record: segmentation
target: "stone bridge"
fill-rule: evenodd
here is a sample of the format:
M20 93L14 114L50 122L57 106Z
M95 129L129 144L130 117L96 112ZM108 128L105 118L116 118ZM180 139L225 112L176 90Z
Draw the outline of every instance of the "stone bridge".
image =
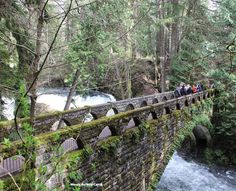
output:
M165 167L177 146L179 146L185 137L192 132L194 127L193 120L203 113L209 113L212 108L212 98L214 95L213 89L197 93L177 98L176 99L173 92L169 92L108 103L95 106L79 108L62 112L56 112L49 114L36 117L32 122L29 118L17 119L18 126L18 131L23 138L29 132L35 135L30 139L24 140L25 144L20 140L13 121L0 122L0 177L4 185L4 190L28 190L43 190L42 187L46 190L52 190L56 188L59 190L74 190L80 186L80 190L112 190L137 191L154 190L157 183ZM57 127L60 120L64 121L64 126L58 130ZM30 184L28 177L33 181L35 180L38 184ZM37 153L35 157L28 153ZM33 130L28 124L32 124Z

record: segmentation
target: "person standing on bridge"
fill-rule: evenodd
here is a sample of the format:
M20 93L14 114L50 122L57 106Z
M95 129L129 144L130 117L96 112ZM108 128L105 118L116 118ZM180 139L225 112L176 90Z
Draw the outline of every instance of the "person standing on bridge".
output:
M186 85L186 89L187 95L188 95L192 93L192 89L190 85L188 84Z
M3 112L3 108L4 110L3 106L5 103L3 99L2 98L1 91L0 94L0 120L4 119Z
M186 92L185 84L182 84L180 92L181 92L181 96L186 95L187 95L187 90Z
M196 93L197 91L197 89L195 85L193 85L192 88L192 93Z
M197 92L201 92L202 90L202 88L200 83L198 83L197 86Z
M180 88L179 86L175 89L174 94L176 98L181 97L181 91L180 93L181 87Z

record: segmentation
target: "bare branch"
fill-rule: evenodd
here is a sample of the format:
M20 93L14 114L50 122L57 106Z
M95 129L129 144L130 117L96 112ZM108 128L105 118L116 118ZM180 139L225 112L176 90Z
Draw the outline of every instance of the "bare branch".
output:
M92 1L88 3L81 5L78 6L77 2L76 1L77 6L70 9L70 11L71 11L81 8L85 7L97 2L98 1L100 0L94 0L96 1ZM49 20L59 17L65 13L60 13L58 14L53 16L47 19L48 20Z
M26 97L30 91L32 87L33 87L37 80L39 75L43 68L46 63L46 61L50 53L55 42L59 32L66 18L70 11L72 4L73 0L71 0L70 3L69 7L67 11L58 28L55 34L52 42L46 55L38 72L37 72L35 77L25 94L24 93L23 97ZM23 143L25 143L20 133L19 132L19 128L17 122L17 115L21 106L21 104L20 102L18 106L17 106L15 114L14 119L16 130L19 136ZM46 4L48 2L47 0Z
M44 5L41 11L41 17L45 16L44 15L44 11L46 7L47 3L48 5L49 0L47 0Z
M29 48L23 45L12 42L5 39L0 36L0 40L1 39L6 42L10 44L13 44L14 45L25 49L34 55L35 55L35 52L33 51Z
M45 57L40 68L35 77L33 81L25 94L24 97L29 93L34 84L37 80L39 75L41 72L43 68L46 63L46 61L50 53L55 42L59 32L66 18L70 11L73 0L71 0L70 3L69 7L66 13L59 26L54 36L54 38Z
M21 191L21 189L16 182L14 178L10 172L7 172L7 173L13 181L16 186L18 190L19 191ZM7 171L7 169L3 168L0 164L0 168L4 170L5 171Z

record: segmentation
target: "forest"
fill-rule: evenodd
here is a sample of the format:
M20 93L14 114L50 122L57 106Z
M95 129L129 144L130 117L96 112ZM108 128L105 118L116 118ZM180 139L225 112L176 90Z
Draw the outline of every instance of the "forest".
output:
M0 0L0 121L8 120L3 114L4 102L3 97L14 97L16 102L14 118L29 117L33 120L38 113L37 106L38 91L43 88L53 88L57 87L70 88L64 110L70 109L73 93L78 92L82 95L87 95L92 91L98 91L111 94L118 100L174 90L182 82L192 84L201 83L205 85L209 82L214 83L217 93L214 103L214 115L211 122L215 128L212 133L213 141L213 148L207 148L204 152L205 161L222 165L236 165L236 14L236 0L231 0Z

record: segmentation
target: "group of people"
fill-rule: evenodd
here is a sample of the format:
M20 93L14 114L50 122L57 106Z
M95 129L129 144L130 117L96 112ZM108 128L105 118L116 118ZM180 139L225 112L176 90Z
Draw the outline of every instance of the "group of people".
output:
M188 95L194 93L200 92L204 90L205 89L203 85L201 83L197 83L196 85L189 86L191 85L189 84L186 85L185 83L181 82L179 86L175 89L175 92L174 90L175 97L182 97L180 96Z

